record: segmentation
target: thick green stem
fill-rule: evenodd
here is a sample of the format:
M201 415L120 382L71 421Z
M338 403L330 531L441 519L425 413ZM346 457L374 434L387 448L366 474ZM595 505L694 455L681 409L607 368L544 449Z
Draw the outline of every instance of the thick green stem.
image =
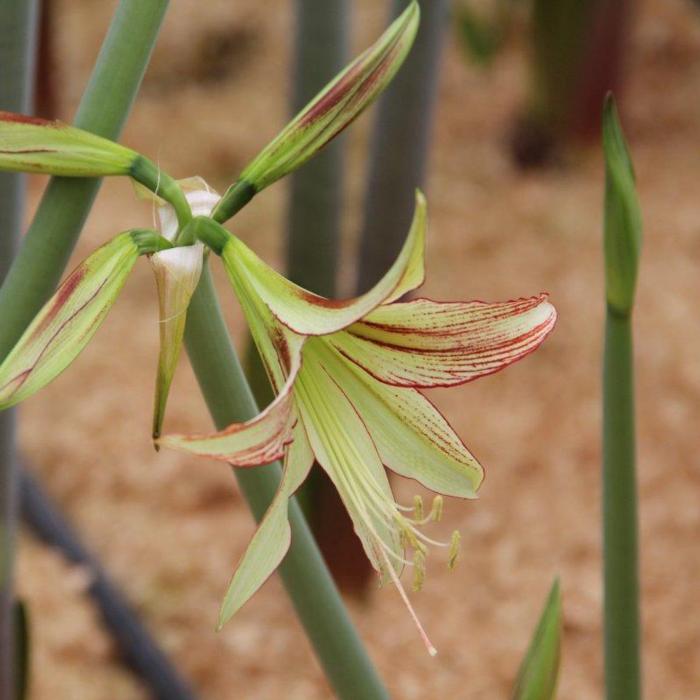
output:
M312 159L290 176L289 202L287 216L287 276L294 282L318 294L331 298L337 296L337 273L340 245L343 184L344 146L345 140L342 136L331 142ZM294 82L290 111L295 116L344 67L348 58L348 0L328 0L320 4L315 0L296 0L296 19L293 74ZM324 546L323 534L334 540L335 533L322 533L317 529L315 516L320 507L318 499L327 490L335 494L334 488L324 471L316 465L297 494L297 498L310 522L326 559L337 582L344 584L328 548ZM251 343L247 364L248 376L256 397L261 404L267 404L271 393L263 365ZM341 518L349 518L337 496L332 505ZM344 558L341 553L336 559Z
M20 658L21 651L15 656L15 620L13 594L13 569L17 508L17 463L15 451L15 411L0 413L0 700L10 700L15 694L15 679L20 680L20 674L15 674L16 663ZM35 0L0 0L0 109L24 113L29 112L33 82L35 46L38 8ZM15 173L0 173L0 284L5 277L13 257L21 226L25 200L25 177Z
M310 161L291 175L288 217L288 241L287 268L289 279L316 293L329 297L335 297L339 244L343 173L343 138L330 143ZM321 4L315 0L297 0L294 81L294 92L290 113L297 114L345 64L347 59L347 0L327 0Z
M0 358L5 357L27 325L56 287L84 223L100 184L99 179L67 178L53 178L48 186L0 293ZM97 62L74 121L76 126L113 140L118 138L143 76L169 0L121 0L99 55Z
M232 185L228 189L212 213L212 218L219 223L223 223L229 219L242 209L256 194L256 188L245 180L238 180Z
M449 0L424 0L420 2L421 21L415 43L403 66L382 97L373 130L369 179L366 191L363 229L361 235L357 285L357 292L364 292L380 279L393 262L403 243L410 226L415 199L415 188L424 186L437 93L438 75L444 37L448 27ZM406 8L407 0L393 0L392 12L396 16Z
M280 569L281 576L299 617L326 673L339 698L346 700L377 700L388 696L357 635L297 504L293 499L288 510L292 533L292 545ZM185 339L191 362L213 419L218 428L251 418L259 412L229 338L213 288L209 271L206 267L189 309ZM260 520L273 497L279 482L280 466L276 465L235 470L235 475L256 519Z
M620 315L608 309L607 313L604 358L603 463L603 509L605 620L605 663L607 700L638 700L641 696L639 599L637 526L637 498L635 460L634 383L631 317Z

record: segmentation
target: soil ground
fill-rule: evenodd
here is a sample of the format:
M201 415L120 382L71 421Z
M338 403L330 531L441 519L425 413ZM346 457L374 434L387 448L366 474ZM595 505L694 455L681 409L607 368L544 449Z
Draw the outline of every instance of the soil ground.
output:
M600 532L600 362L603 314L601 259L602 168L599 148L580 149L554 170L525 174L512 169L505 143L508 130L527 93L527 67L522 42L513 39L486 72L468 64L452 41L446 50L428 191L431 210L426 293L435 299L505 299L548 290L561 315L557 330L540 351L509 370L467 386L431 394L488 469L480 501L446 503L443 535L459 527L464 543L461 565L450 574L437 554L415 604L441 655L428 658L395 591L373 591L366 603L350 602L352 613L394 698L506 698L552 578L562 577L565 625L560 699L591 700L602 696ZM149 431L157 341L156 299L150 271L143 263L92 344L70 370L22 408L21 448L52 494L128 595L153 633L204 698L319 700L332 697L277 578L273 578L221 633L213 632L218 606L233 566L253 531L252 520L227 467L151 450ZM639 7L629 47L623 119L633 149L644 213L645 241L635 322L638 381L644 658L646 697L682 700L700 696L699 531L700 524L697 425L700 414L700 324L697 299L700 293L700 101L700 16L692 3L679 0L647 0ZM291 2L173 2L158 48L123 141L154 156L179 178L197 173L222 188L285 118ZM136 700L148 694L123 667L86 593L86 575L24 533L21 540L17 583L32 612L33 700ZM56 3L57 55L61 114L70 119L114 4L63 0ZM134 203L128 182L105 184L76 252L76 260L115 232L150 221L149 207ZM278 184L243 211L235 230L268 260L281 267L285 188ZM172 395L167 423L173 428L208 429L209 421L187 362L183 360ZM352 167L347 200L347 252L351 255L359 217L369 116L351 132ZM384 3L356 2L354 46L364 46L382 27ZM234 338L244 338L242 320L229 291L221 285ZM416 486L397 482L398 497L410 501ZM34 181L32 206L43 183ZM349 283L353 263L343 267Z

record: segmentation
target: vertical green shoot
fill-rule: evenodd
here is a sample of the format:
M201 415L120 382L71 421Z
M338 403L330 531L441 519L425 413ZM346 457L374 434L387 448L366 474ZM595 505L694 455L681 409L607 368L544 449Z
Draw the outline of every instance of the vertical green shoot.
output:
M604 241L606 281L606 314L603 387L603 535L604 557L604 619L606 695L609 700L638 700L641 696L640 630L637 526L637 498L635 454L634 386L632 335L632 316L641 238L641 219L632 165L613 100L610 96L605 103L603 119L603 141L606 171Z
M449 2L445 0L427 0L420 2L421 22L414 46L403 66L381 99L373 128L372 143L360 246L357 291L364 292L376 282L389 267L400 249L410 224L413 211L415 189L424 187L436 103L440 63L444 38L449 26ZM406 0L392 0L392 13L399 14L406 5Z
M518 674L513 694L513 700L553 700L555 696L559 671L561 651L561 633L562 629L560 588L558 578L552 586L537 626Z

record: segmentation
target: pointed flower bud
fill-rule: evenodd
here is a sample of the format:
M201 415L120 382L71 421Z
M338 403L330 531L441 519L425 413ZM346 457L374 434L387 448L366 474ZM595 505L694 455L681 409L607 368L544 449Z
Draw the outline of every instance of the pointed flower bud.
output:
M0 410L7 408L27 398L54 379L72 362L88 343L112 306L140 254L152 251L165 244L156 232L134 231L122 233L94 252L79 265L60 286L54 295L44 306L0 366Z
M413 0L405 11L394 21L377 42L351 63L310 102L259 154L243 171L238 180L226 193L214 213L214 218L220 222L227 220L258 192L302 165L350 124L387 87L402 64L414 40L419 24L419 5Z
M622 315L630 315L633 306L642 238L641 212L635 186L635 176L627 145L619 121L614 100L610 94L605 103L603 117L603 144L605 159L605 204L604 241L607 305L615 312Z
M107 139L57 121L50 121L8 112L0 112L0 169L5 170L41 173L63 176L100 176L129 174L132 166L140 157L138 153Z

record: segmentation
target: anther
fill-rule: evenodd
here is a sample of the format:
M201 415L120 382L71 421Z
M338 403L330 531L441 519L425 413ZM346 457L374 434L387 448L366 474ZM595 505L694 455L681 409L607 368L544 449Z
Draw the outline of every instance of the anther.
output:
M422 551L418 550L414 553L413 561L414 567L414 574L412 587L413 591L417 592L421 590L423 586L425 578L425 555Z
M434 498L432 503L430 517L434 522L438 522L441 520L443 512L443 497L437 494Z
M452 534L451 538L449 554L448 565L449 570L455 567L458 557L460 548L461 537L459 532L455 530Z
M415 495L413 500L414 506L414 518L419 521L423 519L424 515L423 500L420 495Z

